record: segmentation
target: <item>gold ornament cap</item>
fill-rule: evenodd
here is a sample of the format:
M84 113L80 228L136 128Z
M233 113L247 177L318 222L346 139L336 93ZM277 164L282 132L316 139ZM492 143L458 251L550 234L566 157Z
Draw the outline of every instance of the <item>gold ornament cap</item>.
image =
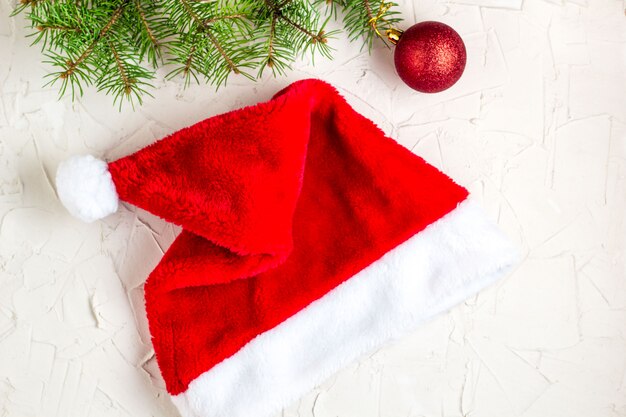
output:
M386 30L386 34L388 41L394 45L396 45L403 33L403 31L393 28L391 28Z

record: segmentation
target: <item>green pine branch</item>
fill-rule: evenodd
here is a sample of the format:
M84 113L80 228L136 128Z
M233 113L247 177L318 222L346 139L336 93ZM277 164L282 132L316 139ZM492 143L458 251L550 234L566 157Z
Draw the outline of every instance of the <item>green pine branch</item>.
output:
M30 24L32 43L40 46L47 62L52 68L47 85L58 85L60 95L70 94L73 98L82 95L86 87L91 86L113 97L114 103L141 104L144 97L149 96L156 70L163 66L169 67L167 78L182 77L186 87L192 82L205 82L218 87L226 83L229 77L234 74L253 79L261 77L266 69L277 75L284 75L295 60L303 54L333 58L329 40L337 36L339 31L326 31L327 22L341 15L350 40L363 39L363 45L372 48L374 37L397 24L399 20L392 4L379 0L49 0L21 0L13 15L24 12Z

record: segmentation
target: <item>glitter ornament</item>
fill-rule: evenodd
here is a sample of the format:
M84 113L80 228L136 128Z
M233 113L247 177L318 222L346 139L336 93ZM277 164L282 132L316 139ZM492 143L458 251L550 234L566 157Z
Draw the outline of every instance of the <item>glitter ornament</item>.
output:
M426 21L414 25L405 31L391 30L387 31L387 37L391 42L396 44L394 55L394 61L397 72L401 79L410 87L420 92L431 93L443 91L456 83L463 73L466 63L466 49L463 41L457 32L448 25L433 21Z

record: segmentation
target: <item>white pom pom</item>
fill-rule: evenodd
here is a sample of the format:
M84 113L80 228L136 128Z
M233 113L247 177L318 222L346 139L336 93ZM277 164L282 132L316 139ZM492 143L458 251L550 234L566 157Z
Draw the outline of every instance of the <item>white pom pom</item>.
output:
M119 199L106 162L89 155L71 157L60 164L57 170L56 177L57 193L62 203L72 215L88 223L105 217L117 211Z

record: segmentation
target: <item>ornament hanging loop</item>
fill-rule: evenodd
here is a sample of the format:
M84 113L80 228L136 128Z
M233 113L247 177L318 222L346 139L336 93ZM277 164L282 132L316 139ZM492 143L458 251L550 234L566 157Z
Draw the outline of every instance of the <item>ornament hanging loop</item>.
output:
M369 19L368 23L372 28L375 32L378 37L384 40L388 40L391 44L395 45L398 41L403 32L395 28L391 27L385 31L385 35L382 34L378 28L378 22L387 22L383 17L388 10L393 6L393 2L387 2L381 1L379 9L376 15Z

